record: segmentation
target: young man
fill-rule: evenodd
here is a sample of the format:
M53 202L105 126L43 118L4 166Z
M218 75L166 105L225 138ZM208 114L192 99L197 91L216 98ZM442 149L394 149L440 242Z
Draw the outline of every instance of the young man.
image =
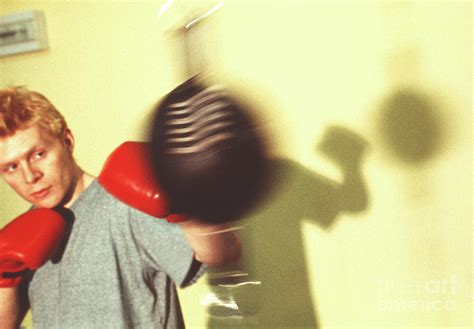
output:
M21 283L0 289L0 328L17 328L31 306L34 328L183 328L184 324L176 291L175 285L184 287L196 281L206 268L202 264L219 265L236 260L240 254L240 244L238 238L223 226L206 224L194 219L175 223L155 218L120 201L94 177L81 169L73 158L74 138L63 117L42 94L19 88L0 89L0 175L18 194L37 208L66 208L69 228L65 237L56 237L64 242L53 257L37 270L21 273ZM28 226L43 218L26 218L26 224L17 224L21 233L31 230ZM120 164L109 164L105 170L122 175ZM135 180L142 170L136 170L118 181ZM8 241L15 241L15 237L8 236L14 229L0 237ZM9 280L8 274L0 273L0 285L2 279ZM3 248L9 248L9 243L4 243Z

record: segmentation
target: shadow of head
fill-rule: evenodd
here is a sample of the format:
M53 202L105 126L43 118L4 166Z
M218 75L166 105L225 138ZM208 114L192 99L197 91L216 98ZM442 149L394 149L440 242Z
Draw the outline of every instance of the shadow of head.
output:
M383 143L394 158L401 162L411 164L422 164L434 158L441 152L441 148L444 141L443 121L433 98L413 89L400 89L393 93L384 101L379 110L380 111L377 120L377 128Z

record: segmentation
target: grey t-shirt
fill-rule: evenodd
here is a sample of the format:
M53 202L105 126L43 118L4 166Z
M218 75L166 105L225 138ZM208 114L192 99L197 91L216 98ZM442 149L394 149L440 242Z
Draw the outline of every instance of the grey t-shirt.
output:
M122 203L106 192L102 186L95 180L81 195L70 209L73 215L71 232L64 249L58 258L50 261L36 271L30 283L28 295L32 311L34 329L72 328L183 328L184 325L175 285L183 286L193 282L204 272L204 265L195 273L190 273L190 269L196 266L192 250L179 226L149 216Z

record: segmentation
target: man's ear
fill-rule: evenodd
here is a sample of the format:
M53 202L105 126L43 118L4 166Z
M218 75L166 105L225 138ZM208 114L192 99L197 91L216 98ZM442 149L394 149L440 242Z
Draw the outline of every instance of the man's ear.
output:
M68 128L64 131L63 141L70 152L72 155L72 153L74 149L74 137L70 129Z

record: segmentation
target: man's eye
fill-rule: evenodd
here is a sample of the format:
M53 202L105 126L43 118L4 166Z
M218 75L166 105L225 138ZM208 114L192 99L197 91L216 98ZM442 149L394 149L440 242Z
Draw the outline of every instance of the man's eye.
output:
M7 173L11 173L15 171L16 170L18 166L15 164L10 164L12 165L8 165L5 169L5 170Z
M39 151L34 153L34 157L35 159L39 159L44 157L45 153L44 151Z

